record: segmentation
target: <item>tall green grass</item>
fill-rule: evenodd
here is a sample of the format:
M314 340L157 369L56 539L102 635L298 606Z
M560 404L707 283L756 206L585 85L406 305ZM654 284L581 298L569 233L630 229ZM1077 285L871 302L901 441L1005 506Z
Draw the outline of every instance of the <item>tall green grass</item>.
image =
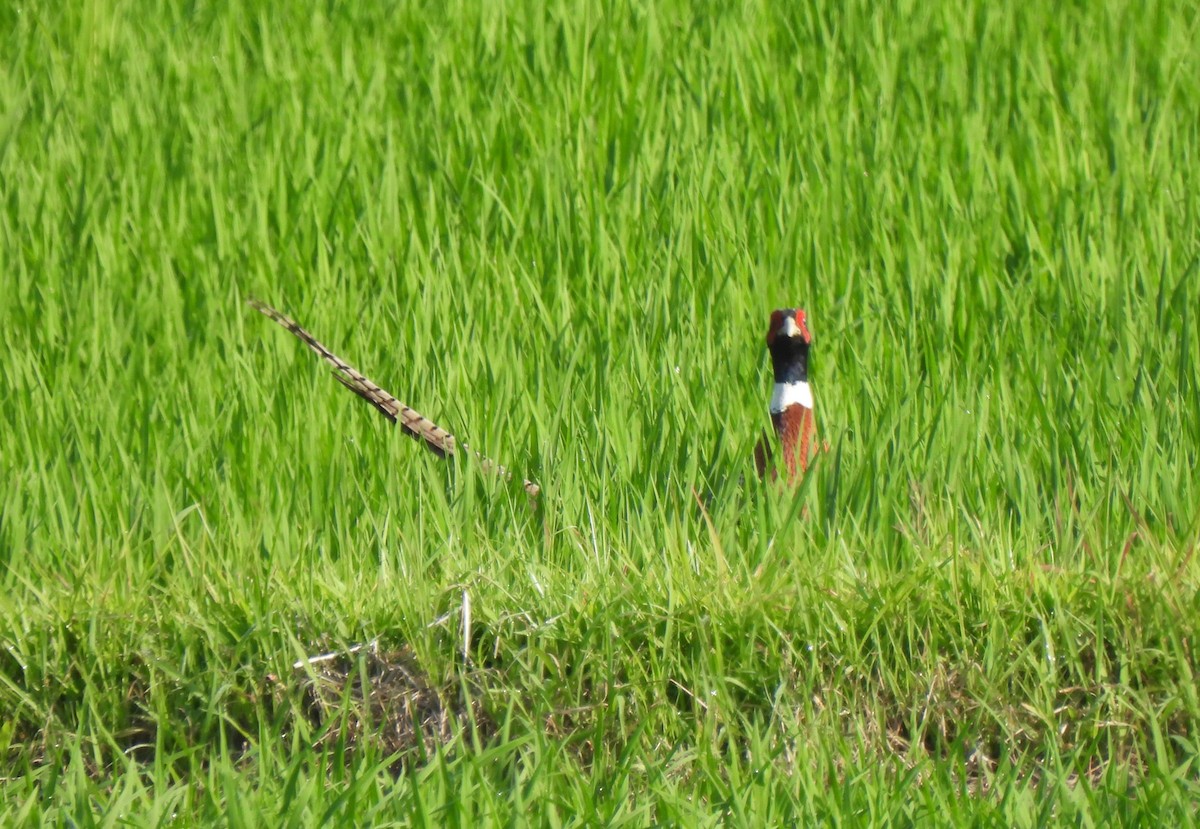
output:
M1197 796L1200 461L1200 63L1196 4L723 3L162 4L94 1L0 7L0 605L0 806L7 822L133 823L717 824L980 822L1010 825L1194 820ZM818 422L829 448L797 494L755 482L750 450L765 426L770 377L762 344L769 310L799 303L811 313ZM414 660L451 712L447 734L397 751L355 695L354 681L378 667L365 650L350 658L340 715L313 719L306 657L371 641ZM311 352L243 304L251 292L278 306L398 397L544 488L539 503L461 463L440 463L328 379Z

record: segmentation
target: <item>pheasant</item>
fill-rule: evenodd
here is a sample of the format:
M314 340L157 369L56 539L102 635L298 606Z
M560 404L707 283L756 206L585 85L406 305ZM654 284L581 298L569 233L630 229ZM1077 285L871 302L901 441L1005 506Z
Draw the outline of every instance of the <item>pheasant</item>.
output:
M505 467L472 450L464 443L458 442L453 435L416 411L398 400L329 350L296 322L270 306L252 297L247 302L253 307L295 335L335 369L334 378L373 406L412 437L422 441L432 451L440 457L457 454L460 450L473 454L478 460L483 470L509 480L513 476ZM531 497L537 497L541 487L528 480L522 480L522 486Z
M773 311L765 340L773 362L774 386L770 402L770 415L781 450L789 484L796 484L803 478L817 450L813 397L808 381L808 358L812 337L807 325L805 310L788 308ZM759 478L769 475L773 481L780 474L777 465L772 463L772 444L765 434L754 452Z

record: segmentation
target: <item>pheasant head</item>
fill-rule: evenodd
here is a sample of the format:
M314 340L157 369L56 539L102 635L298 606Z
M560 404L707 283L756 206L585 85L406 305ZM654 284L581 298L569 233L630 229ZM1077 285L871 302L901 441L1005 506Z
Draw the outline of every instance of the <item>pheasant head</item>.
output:
M797 483L806 471L816 450L814 403L808 380L809 354L812 338L804 309L776 309L771 315L766 340L772 363L774 383L769 410L789 483ZM766 475L772 453L770 442L764 439L755 455L760 476ZM779 474L779 469L773 468L770 473L773 479Z

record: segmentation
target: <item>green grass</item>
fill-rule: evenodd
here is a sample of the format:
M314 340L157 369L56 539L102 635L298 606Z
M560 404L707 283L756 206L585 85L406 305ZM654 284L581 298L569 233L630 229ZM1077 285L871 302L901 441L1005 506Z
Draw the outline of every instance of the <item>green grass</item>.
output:
M1014 825L1192 822L1200 796L1200 561L1200 235L1200 16L1195 2L1019 3L596 3L228 4L92 2L0 6L0 823L292 825L959 823ZM819 425L830 449L796 495L757 484L750 460L771 383L762 339L770 309L796 303L810 310ZM301 344L243 304L248 293L274 303L394 394L544 488L539 504L463 464L439 462L346 392ZM408 697L379 672L406 659L448 716L418 740L403 712ZM379 646L339 661L328 696L314 703L323 668L293 669L294 660L371 641Z

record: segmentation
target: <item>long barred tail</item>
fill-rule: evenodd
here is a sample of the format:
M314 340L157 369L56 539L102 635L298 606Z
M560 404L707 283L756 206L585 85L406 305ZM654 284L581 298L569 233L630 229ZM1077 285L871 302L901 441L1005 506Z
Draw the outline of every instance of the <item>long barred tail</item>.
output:
M424 442L429 449L440 456L454 455L460 448L475 455L484 471L509 479L513 476L504 466L495 462L456 440L454 436L394 397L332 352L291 318L251 296L247 303L292 333L336 370L335 379L368 402L392 421L398 423L407 434ZM524 478L521 483L528 494L535 497L540 493L540 486Z

